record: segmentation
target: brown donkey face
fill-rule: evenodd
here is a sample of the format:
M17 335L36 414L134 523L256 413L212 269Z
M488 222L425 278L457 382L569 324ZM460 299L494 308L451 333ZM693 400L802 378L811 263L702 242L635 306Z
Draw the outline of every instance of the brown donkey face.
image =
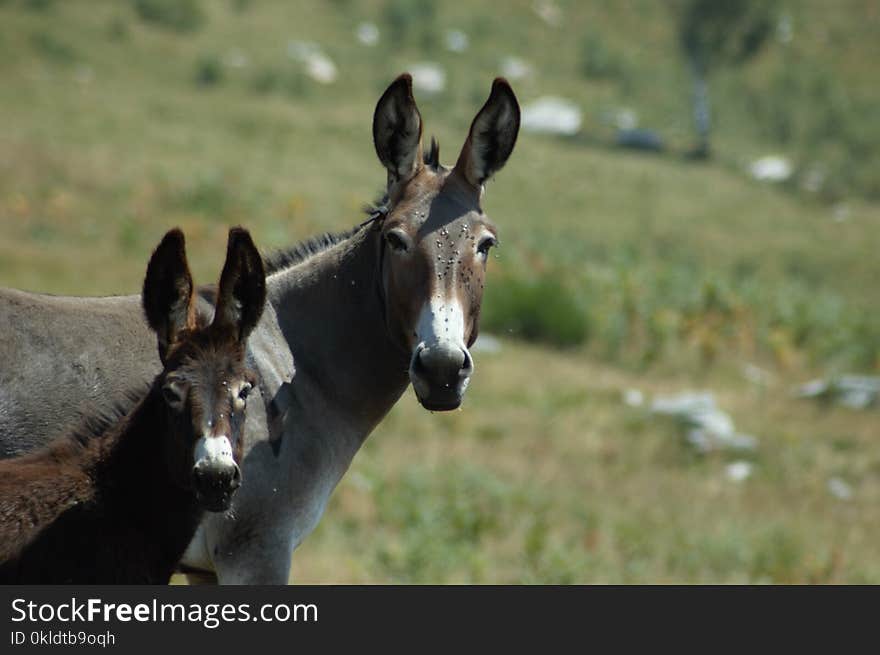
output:
M388 171L389 210L382 226L384 290L389 327L395 339L411 353L410 378L420 403L429 410L449 410L459 407L474 368L468 348L476 340L488 253L497 240L497 230L479 206L484 181L505 164L514 146L519 126L519 107L507 82L496 79L489 99L476 117L455 168L441 167L436 143L423 160L421 153L421 119L413 97L409 75L399 77L379 100L374 117L373 130L377 154Z
M265 300L265 280L262 261L247 232L238 228L230 231L227 257L219 287L216 312L212 323L206 327L197 327L192 296L193 288L185 258L182 233L170 231L151 258L144 287L144 305L148 320L159 337L159 349L164 368L160 381L163 399L172 429L163 438L167 459L175 478L185 487L193 489L200 504L208 511L223 511L228 509L235 491L241 484L240 462L247 395L255 382L254 374L246 367L246 338L260 317Z

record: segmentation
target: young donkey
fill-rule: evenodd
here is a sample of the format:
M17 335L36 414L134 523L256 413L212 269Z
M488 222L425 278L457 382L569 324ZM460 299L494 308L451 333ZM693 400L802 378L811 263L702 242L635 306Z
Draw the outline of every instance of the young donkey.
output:
M239 459L246 397L255 380L246 365L246 338L261 317L266 295L264 265L247 231L239 228L230 230L226 260L220 280L214 319L207 327L197 316L193 282L186 262L184 236L178 229L167 233L150 260L145 279L142 303L149 325L156 334L163 368L139 403L124 417L94 421L92 426L61 436L41 451L0 463L0 583L167 583L205 511L225 511L241 481Z

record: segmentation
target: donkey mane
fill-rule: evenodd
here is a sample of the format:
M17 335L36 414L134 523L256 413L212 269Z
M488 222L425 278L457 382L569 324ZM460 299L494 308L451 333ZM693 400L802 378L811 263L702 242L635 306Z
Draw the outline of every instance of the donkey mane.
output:
M266 270L266 274L270 275L301 263L341 242L345 241L356 234L364 227L385 217L389 210L389 198L386 190L374 201L366 205L363 211L368 216L367 220L348 230L336 233L327 232L307 239L287 248L269 253L263 253ZM434 172L439 172L443 168L439 161L439 141L433 136L429 147L423 151L423 163Z
M339 243L348 239L358 232L364 224L360 224L350 229L337 233L327 232L321 235L311 237L289 248L269 253L262 253L265 264L267 276L301 263ZM369 208L364 210L368 212L373 208Z

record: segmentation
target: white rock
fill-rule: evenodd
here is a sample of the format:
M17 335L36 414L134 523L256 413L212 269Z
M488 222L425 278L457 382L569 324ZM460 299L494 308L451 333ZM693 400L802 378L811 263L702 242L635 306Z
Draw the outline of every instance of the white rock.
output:
M622 108L615 112L614 119L614 123L617 128L625 130L630 130L635 129L638 125L638 116L634 109L626 108Z
M562 21L562 13L558 5L552 0L535 0L532 6L535 13L546 23L554 27L558 27Z
M795 390L795 395L802 398L830 399L842 405L856 409L865 409L880 401L880 376L844 375L830 380L819 379L813 380L801 386Z
M686 439L689 444L701 452L705 453L718 450L753 450L757 448L757 439L753 436L736 432L731 416L717 407L713 395L709 392L685 392L679 394L655 397L651 405L651 411L656 414L671 416L677 418L686 429Z
M880 377L874 376L864 376L846 375L839 378L836 382L835 387L838 394L838 402L845 406L856 409L865 409L875 403L880 397Z
M834 222L844 222L849 219L850 214L850 210L848 206L844 203L838 203L833 207L832 212L832 218Z
M357 27L355 32L357 40L363 45L372 47L378 44L380 35L378 27L373 22L362 22Z
M333 61L325 54L317 43L297 40L290 40L287 45L287 56L302 63L308 76L321 84L329 84L335 81L338 76L337 68Z
M743 482L751 476L753 468L752 463L742 460L737 460L739 461L732 462L725 467L725 474L728 479L734 482Z
M641 407L644 403L644 393L637 389L632 388L624 390L623 395L623 401L627 406L634 407Z
M582 119L581 109L573 102L563 98L551 96L544 96L524 106L522 110L521 121L522 130L529 132L568 135L574 135L580 130Z
M853 496L853 489L849 484L839 477L833 477L828 480L827 487L830 494L840 500L850 500Z
M456 29L447 30L444 35L444 43L447 50L458 53L464 52L469 46L469 38L463 31Z
M798 397L805 398L815 398L823 396L828 393L831 387L830 383L822 379L814 379L800 386L795 392Z
M702 428L691 428L686 435L686 439L689 444L702 453L707 453L722 450L733 450L752 451L757 448L757 439L750 435L735 433L728 434L718 433Z
M428 94L434 94L442 92L445 88L446 84L446 74L443 68L437 64L432 62L424 62L410 66L409 71L413 80L413 87L418 91Z
M325 84L329 84L335 81L338 76L337 68L332 60L322 53L314 53L306 59L305 64L306 72L311 78L320 83Z
M245 68L249 62L249 58L242 50L235 49L228 52L224 59L224 63L231 68Z
M683 416L700 411L714 410L716 406L713 394L709 392L684 392L672 395L657 395L652 402L651 409L653 413L675 416Z
M787 44L791 42L793 38L793 28L791 14L784 13L778 20L776 34L779 41L784 44Z
M759 158L750 164L749 169L750 173L754 179L761 181L772 182L782 182L790 178L794 169L789 159L778 155L769 155Z
M506 56L501 60L500 69L503 76L510 80L517 80L525 78L531 75L533 71L533 66L521 58L514 56Z

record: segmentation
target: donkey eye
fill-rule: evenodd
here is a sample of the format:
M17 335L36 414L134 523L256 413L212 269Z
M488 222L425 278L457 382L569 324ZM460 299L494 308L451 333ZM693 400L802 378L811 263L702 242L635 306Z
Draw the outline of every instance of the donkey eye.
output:
M181 409L184 403L184 391L182 383L175 381L168 381L163 385L162 390L163 397L167 404L173 409L177 410Z
M487 255L489 251L492 247L496 245L497 241L495 238L490 236L483 239L479 244L477 250L479 254Z
M246 405L246 400L252 388L252 384L246 381L241 387L232 402L234 412L240 412L244 410Z
M399 252L405 252L408 248L407 243L401 235L393 231L391 231L386 234L386 241L393 250Z

